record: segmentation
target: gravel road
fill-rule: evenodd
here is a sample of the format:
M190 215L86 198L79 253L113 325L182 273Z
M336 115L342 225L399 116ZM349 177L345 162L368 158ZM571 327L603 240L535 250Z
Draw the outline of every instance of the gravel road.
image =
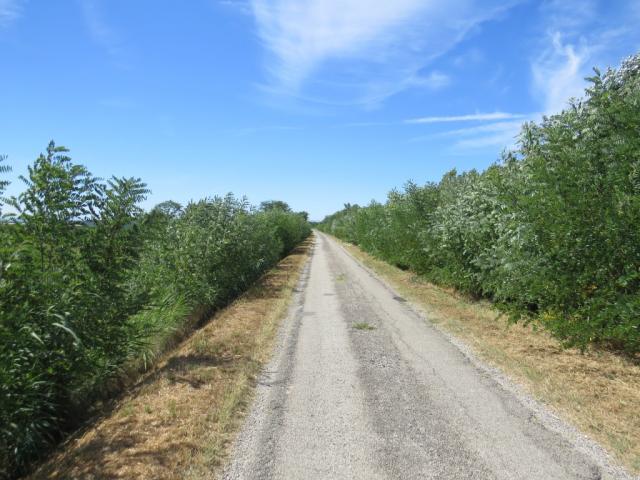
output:
M260 379L254 404L234 447L232 458L223 475L227 479L618 479L631 478L611 464L603 450L550 413L495 371L483 364L459 344L435 328L417 311L330 238L316 231L316 242L289 314L281 328L274 357Z

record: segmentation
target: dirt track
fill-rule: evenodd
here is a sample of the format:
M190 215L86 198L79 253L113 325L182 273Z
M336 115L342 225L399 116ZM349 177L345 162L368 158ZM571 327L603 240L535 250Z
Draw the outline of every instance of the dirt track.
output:
M513 387L498 374L455 345L395 293L352 258L333 239L317 233L316 246L295 303L280 332L280 342L273 359L259 383L256 401L236 445L225 479L379 479L568 479L629 478L610 464L603 451Z

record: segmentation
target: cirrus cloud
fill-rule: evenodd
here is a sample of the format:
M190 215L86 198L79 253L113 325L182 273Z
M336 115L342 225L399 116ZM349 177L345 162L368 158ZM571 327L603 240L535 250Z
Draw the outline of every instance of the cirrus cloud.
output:
M282 94L350 103L376 104L406 88L441 88L449 84L449 77L441 72L433 72L425 74L424 70L436 59L451 49L482 23L494 18L518 2L463 0L451 0L445 3L433 0L396 0L392 2L378 2L374 5L368 0L251 0L259 37L267 52L268 91Z
M0 27L6 25L20 16L21 10L21 0L0 0Z
M597 65L601 67L618 63L621 57L629 54L628 45L640 45L640 29L635 27L640 11L636 0L630 1L608 2L604 0L549 0L541 5L544 32L540 36L540 44L531 59L532 83L532 92L539 101L545 114L557 113L567 107L570 98L581 98L587 85L585 78L592 74L592 66Z
M445 123L454 122L483 121L489 121L513 119L523 118L526 115L503 112L494 112L492 113L478 113L461 115L441 116L433 116L414 118L405 120L405 123L414 124Z

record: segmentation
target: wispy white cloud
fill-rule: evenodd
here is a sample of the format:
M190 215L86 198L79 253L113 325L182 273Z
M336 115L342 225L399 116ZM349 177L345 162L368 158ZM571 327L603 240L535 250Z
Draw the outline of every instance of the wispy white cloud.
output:
M457 56L452 59L452 64L456 67L460 68L471 65L475 65L485 61L485 55L483 51L476 47L474 47Z
M597 16L599 0L546 0L540 4L540 11L543 17L545 26L549 31L563 31L572 32L581 30L584 26L592 21Z
M454 149L459 150L474 150L491 147L499 147L503 149L508 149L513 148L516 144L518 134L520 129L512 129L491 135L478 136L473 138L462 139L456 142L453 146Z
M491 113L478 113L462 115L442 116L434 116L422 117L405 120L405 123L412 124L420 124L441 123L458 122L481 121L489 121L513 119L524 118L526 115L504 112L495 112Z
M340 1L336 0L312 0L304 3L293 0L254 0L253 6L261 37L265 45L275 56L274 63L270 68L272 74L284 87L296 89L305 78L322 62L335 57L350 57L364 55L371 43L389 42L388 31L415 15L422 9L422 2L418 0L400 0L396 2L383 2L375 8L371 8L370 2L357 0Z
M518 135L524 122L530 120L538 120L542 116L539 112L529 114L507 114L503 117L499 116L490 117L479 115L472 115L456 117L443 117L447 118L462 118L467 119L471 117L477 120L501 120L474 126L449 130L411 138L409 142L416 142L431 141L441 139L450 139L450 147L455 150L470 150L491 147L509 148L514 146Z
M352 122L337 125L333 128L358 128L381 127L408 125L426 125L435 124L489 122L485 124L433 133L414 137L409 140L411 142L421 141L448 137L477 135L491 133L502 132L509 127L512 131L515 128L519 128L523 121L535 118L539 118L541 114L522 114L502 112L495 112L491 113L478 113L462 115L421 117L403 120Z
M6 25L20 16L21 12L22 0L0 0L0 27L4 26Z
M544 111L548 114L556 113L566 107L569 98L581 98L585 85L584 77L586 76L585 68L590 58L589 47L585 44L577 46L572 44L564 43L559 32L551 34L551 46L543 51L541 55L533 62L532 67L534 90L542 98Z
M89 33L96 44L103 48L112 61L118 65L123 67L128 65L128 51L122 38L118 32L109 25L105 19L104 4L102 0L78 0Z
M637 16L638 2L633 1L608 2L600 0L552 0L543 3L541 9L545 32L541 35L541 42L531 59L532 91L546 114L556 113L566 107L569 99L582 97L587 84L585 77L592 75L592 66L605 66L612 60L617 63L620 59L619 55L625 55L620 47L640 42L640 29L635 27L633 18Z
M427 75L417 75L407 78L407 86L424 87L431 90L437 90L449 86L452 80L450 76L441 72L435 71Z
M477 126L458 129L448 130L447 131L434 133L429 135L415 138L414 140L429 139L463 136L467 137L470 136L474 136L480 134L503 132L506 130L518 129L522 125L522 121L507 121L505 122L495 122Z
M216 3L221 6L232 9L240 13L248 15L252 15L253 11L250 0L218 0Z
M500 122L483 126L484 128L469 129L465 132L459 132L455 135L461 137L454 143L453 148L460 150L470 150L489 147L511 148L515 145L517 138L522 126L522 121L518 122Z
M260 38L268 53L269 91L289 95L300 96L303 89L312 97L369 104L379 102L403 89L419 87L442 88L450 81L442 72L426 75L420 74L432 61L448 51L457 44L475 27L501 13L515 2L467 0L451 0L446 3L430 0L396 0L392 2L376 2L374 7L370 0L251 0ZM336 79L334 88L328 89L321 82L326 72L331 72L331 78Z

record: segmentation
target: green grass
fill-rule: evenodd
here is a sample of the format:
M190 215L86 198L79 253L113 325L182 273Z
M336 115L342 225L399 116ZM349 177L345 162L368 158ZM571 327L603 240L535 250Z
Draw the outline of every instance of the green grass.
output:
M353 328L359 330L369 331L370 330L374 330L376 327L366 322L358 322L353 324Z

